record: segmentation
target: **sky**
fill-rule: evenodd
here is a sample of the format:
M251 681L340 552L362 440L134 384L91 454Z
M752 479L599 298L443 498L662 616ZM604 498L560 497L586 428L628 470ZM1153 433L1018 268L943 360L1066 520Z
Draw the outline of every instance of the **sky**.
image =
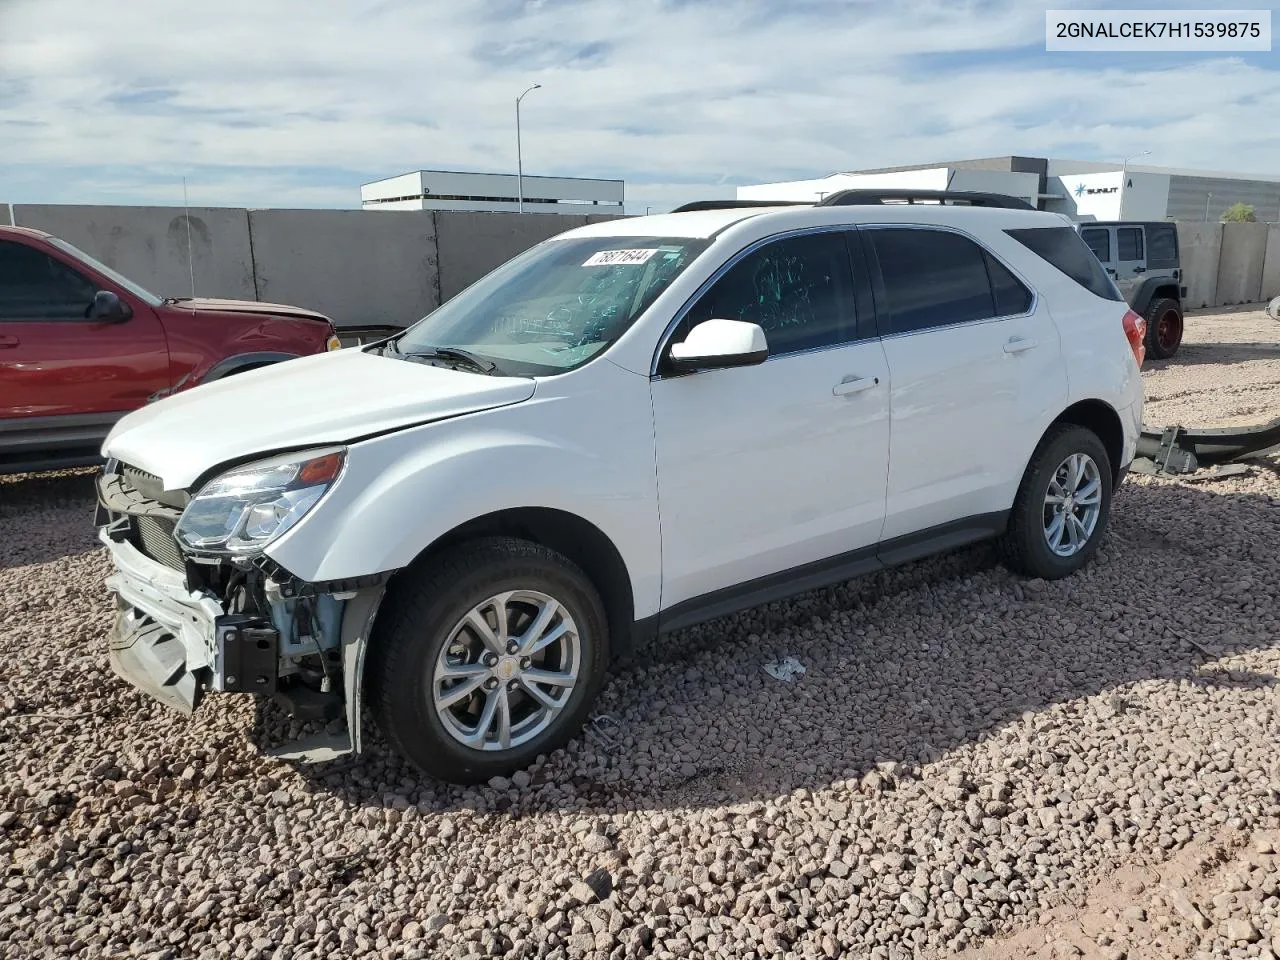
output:
M532 83L543 84L521 103L524 173L625 179L629 212L659 211L691 199L734 196L734 186L884 166L1014 154L1111 161L1150 150L1145 164L1280 174L1280 58L1275 54L1046 53L1045 5L989 0L250 0L0 0L0 202L181 204L184 176L192 206L358 207L360 183L421 168L515 172L515 96ZM1057 3L1053 7L1194 8L1205 3Z

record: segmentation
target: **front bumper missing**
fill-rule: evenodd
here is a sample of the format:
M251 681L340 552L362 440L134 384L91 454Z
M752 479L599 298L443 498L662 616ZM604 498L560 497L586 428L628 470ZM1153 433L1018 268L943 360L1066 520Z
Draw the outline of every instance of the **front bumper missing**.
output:
M105 582L120 606L108 640L110 664L116 675L163 703L191 717L207 691L274 694L297 719L326 719L332 715L323 704L318 708L305 687L287 688L280 676L282 646L279 632L262 617L225 613L222 601L210 593L189 590L185 573L151 559L126 539L111 536L110 527L103 527L99 536L110 552L115 569ZM266 752L273 756L317 763L361 751L361 688L365 648L384 589L380 584L347 593L341 618L340 649L342 701L337 716L345 712L347 730L337 734L319 734Z
M111 667L119 676L166 704L189 716L193 713L206 689L220 689L214 642L219 618L224 614L220 603L212 596L188 591L183 573L153 561L128 542L112 539L104 528L98 536L110 551L115 570L106 580L107 588L116 596L119 610L108 641Z

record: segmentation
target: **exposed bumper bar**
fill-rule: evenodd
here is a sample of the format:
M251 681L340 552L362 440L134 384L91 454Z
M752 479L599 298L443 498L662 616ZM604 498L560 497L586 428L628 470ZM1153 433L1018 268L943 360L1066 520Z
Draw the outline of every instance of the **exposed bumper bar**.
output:
M120 606L109 640L111 666L118 675L166 704L188 714L194 711L205 688L222 689L216 668L214 642L217 619L224 614L221 605L213 596L188 591L183 574L148 558L127 541L112 540L103 529L98 535L110 552L116 570L106 579L107 588L117 596Z

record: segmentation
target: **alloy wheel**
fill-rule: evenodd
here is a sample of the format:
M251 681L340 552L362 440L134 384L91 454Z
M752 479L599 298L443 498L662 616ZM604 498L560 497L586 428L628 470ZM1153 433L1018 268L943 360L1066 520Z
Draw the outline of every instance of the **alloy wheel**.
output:
M540 591L516 590L494 595L471 608L453 627L434 667L431 685L433 706L446 731L461 744L475 750L498 751L519 747L544 732L564 709L578 684L581 656L578 628L568 610L558 600Z
M1072 557L1086 546L1095 531L1102 509L1102 480L1098 464L1085 453L1074 453L1066 458L1057 468L1051 478L1044 499L1044 535L1050 550L1059 557Z

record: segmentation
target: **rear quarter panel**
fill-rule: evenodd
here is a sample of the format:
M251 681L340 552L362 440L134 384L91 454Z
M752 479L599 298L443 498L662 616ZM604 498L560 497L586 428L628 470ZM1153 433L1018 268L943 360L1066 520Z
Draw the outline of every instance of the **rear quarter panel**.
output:
M1086 400L1101 400L1113 408L1120 417L1125 433L1125 450L1121 466L1130 461L1140 428L1143 390L1140 372L1124 332L1123 318L1129 307L1126 302L1109 300L1096 296L1023 247L1017 255L1047 304L1060 336L1062 360L1065 366L1068 385L1067 406Z

